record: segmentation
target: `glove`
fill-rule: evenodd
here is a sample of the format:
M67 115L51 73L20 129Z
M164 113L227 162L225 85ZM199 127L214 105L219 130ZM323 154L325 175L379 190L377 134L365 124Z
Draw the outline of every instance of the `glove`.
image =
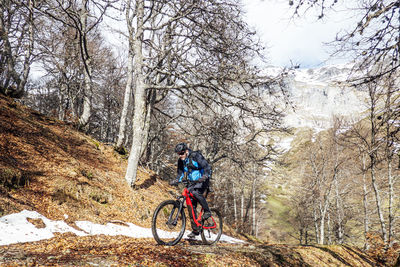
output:
M176 179L169 182L170 185L174 186L178 185L179 182L180 181Z
M209 178L208 177L207 175L203 175L201 178L196 181L196 182L200 183L205 181Z

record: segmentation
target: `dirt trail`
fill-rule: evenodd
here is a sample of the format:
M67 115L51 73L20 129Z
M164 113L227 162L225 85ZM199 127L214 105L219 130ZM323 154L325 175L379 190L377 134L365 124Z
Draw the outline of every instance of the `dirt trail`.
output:
M72 234L61 234L52 239L29 243L4 246L0 247L0 266L7 266L383 266L358 250L353 248L340 246L293 246L270 244L272 245L240 244L233 244L219 243L213 246L202 245L200 241L192 241L184 240L177 245L172 247L156 245L154 239L138 239L119 236L94 236L78 237Z

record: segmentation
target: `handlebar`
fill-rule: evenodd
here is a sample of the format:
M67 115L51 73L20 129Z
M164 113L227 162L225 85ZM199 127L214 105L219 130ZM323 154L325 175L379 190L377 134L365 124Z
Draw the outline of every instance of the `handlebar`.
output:
M179 185L179 183L183 183L185 186L186 187L190 187L188 186L197 182L189 181L188 179L184 179L180 182L178 182L174 184L170 184L172 185L176 185L175 186Z

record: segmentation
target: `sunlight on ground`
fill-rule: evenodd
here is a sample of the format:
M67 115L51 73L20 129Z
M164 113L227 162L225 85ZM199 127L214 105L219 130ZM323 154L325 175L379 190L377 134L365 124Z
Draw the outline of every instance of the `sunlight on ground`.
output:
M53 221L34 211L23 210L22 212L7 215L0 218L0 232L2 233L0 237L0 245L6 245L11 244L37 241L47 239L54 237L54 233L72 233L78 236L99 235L104 235L115 236L120 235L137 238L153 238L151 229L138 226L131 223L119 222L105 224L105 225L93 223L88 221L76 221L74 226L72 226L63 221ZM243 241L238 239L233 238L226 235L222 235L220 241L228 243L243 243ZM185 237L191 232L186 230ZM35 222L40 222L40 226L35 224ZM64 218L69 218L66 214Z

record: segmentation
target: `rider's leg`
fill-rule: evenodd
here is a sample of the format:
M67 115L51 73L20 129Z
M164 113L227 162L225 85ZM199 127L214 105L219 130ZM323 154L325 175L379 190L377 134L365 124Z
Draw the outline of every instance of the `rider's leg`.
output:
M193 207L193 210L195 218L196 218L196 220L198 215L196 210L198 201L197 200L196 198L191 198L192 203ZM190 216L191 220L190 220L192 228L195 232L198 232L200 229L199 228L194 221L194 217L193 219L192 216Z
M192 214L190 210L190 221L192 229L192 231L188 236L189 239L193 239L200 234L200 227L198 227L194 221L193 215ZM196 210L198 201L194 198L191 198L192 204L193 206L193 210L195 218L197 218L197 214Z
M202 193L201 193L197 190L193 190L192 193L201 205L203 208L204 212L210 212L210 210L207 202Z
M188 189L194 196L196 198L203 208L204 212L203 217L203 219L205 219L211 216L211 213L207 202L203 194L205 191L208 185L206 182L201 182L203 183L197 183L192 186L191 185Z
M197 206L198 202L196 198L191 198L192 203L193 207L194 215L196 219L197 217Z

